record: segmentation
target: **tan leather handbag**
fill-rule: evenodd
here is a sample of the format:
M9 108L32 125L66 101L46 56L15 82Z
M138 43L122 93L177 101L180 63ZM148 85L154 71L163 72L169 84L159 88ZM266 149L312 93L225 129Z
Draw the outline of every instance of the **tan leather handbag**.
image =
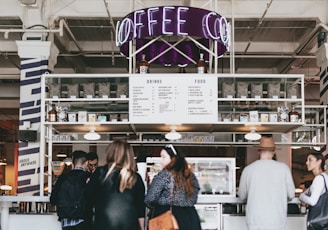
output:
M168 211L156 217L149 220L149 230L178 230L179 228L177 221L173 214L171 210Z
M148 229L151 230L179 230L179 226L177 221L175 217L172 212L172 204L170 206L170 210L169 210L158 216L150 219L148 223ZM172 203L173 193L173 179L171 175L170 186L170 195L171 203Z

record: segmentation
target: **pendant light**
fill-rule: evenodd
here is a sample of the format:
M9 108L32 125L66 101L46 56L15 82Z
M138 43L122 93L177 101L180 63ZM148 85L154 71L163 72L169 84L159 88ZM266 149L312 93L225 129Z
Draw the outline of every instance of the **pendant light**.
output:
M173 126L171 127L170 128L170 132L165 134L165 138L168 140L177 140L181 138L183 136L180 133L176 132L176 128L177 127Z
M256 128L257 127L254 126L250 127L250 132L246 134L244 135L246 136L244 136L246 140L253 141L259 140L261 138L261 134L260 134L256 132Z
M97 133L94 131L96 130L95 126L91 126L90 129L90 131L88 133L84 134L84 139L89 140L98 140L102 137Z

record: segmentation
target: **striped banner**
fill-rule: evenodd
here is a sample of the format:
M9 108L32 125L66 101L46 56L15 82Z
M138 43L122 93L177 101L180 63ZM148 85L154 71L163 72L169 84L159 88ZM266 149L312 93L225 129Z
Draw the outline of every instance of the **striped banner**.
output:
M20 99L20 117L19 130L27 130L23 123L29 122L30 126L29 130L37 130L39 134L41 122L41 78L42 74L49 72L48 67L48 60L43 60L40 58L21 58ZM40 188L40 138L38 134L36 142L25 142L21 141L19 142L18 165L18 172L17 195L38 195Z

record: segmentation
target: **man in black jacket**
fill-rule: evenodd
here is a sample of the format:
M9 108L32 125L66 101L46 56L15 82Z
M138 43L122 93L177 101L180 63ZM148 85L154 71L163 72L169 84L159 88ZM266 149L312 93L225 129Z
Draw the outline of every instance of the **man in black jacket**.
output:
M72 157L73 165L73 169L67 173L60 176L55 184L54 188L51 194L50 200L51 204L56 205L57 214L63 230L86 230L87 223L86 222L86 206L85 191L86 183L88 178L88 174L86 171L88 161L87 160L86 152L78 150L73 152Z

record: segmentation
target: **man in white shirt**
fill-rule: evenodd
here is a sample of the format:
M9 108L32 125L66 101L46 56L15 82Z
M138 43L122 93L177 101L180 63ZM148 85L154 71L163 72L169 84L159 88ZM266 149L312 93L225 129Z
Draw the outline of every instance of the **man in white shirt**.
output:
M282 230L286 229L288 200L291 200L295 195L295 188L290 169L286 164L272 160L275 153L275 144L272 137L263 136L258 147L258 151L260 159L245 167L242 173L239 186L238 195L240 200L247 203L246 210L246 217L247 225L249 230Z

